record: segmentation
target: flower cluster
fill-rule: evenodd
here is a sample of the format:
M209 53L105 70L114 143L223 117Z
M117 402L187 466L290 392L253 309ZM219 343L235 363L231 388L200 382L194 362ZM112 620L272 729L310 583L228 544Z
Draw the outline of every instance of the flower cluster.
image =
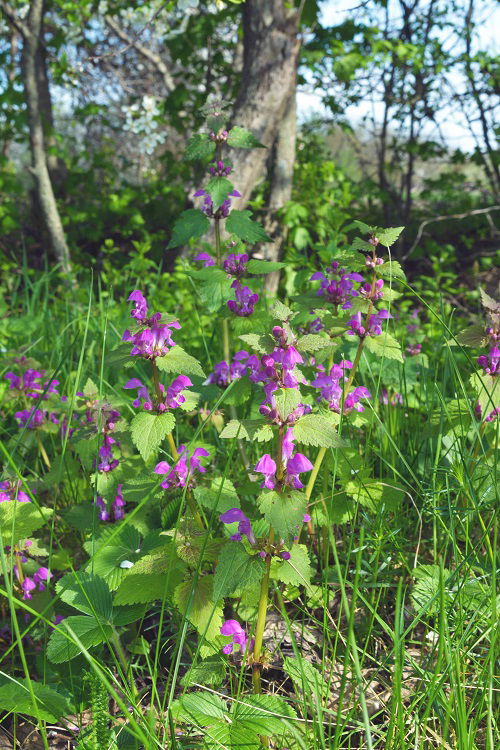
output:
M231 636L231 642L224 646L222 650L224 654L228 655L232 653L235 646L238 646L243 654L246 650L251 651L253 647L254 641L252 638L249 642L245 632L239 623L235 620L230 619L224 622L220 629L221 636Z
M208 168L210 174L215 177L226 177L230 175L232 171L232 167L230 164L226 164L221 160L212 163Z
M223 260L223 269L229 276L233 276L238 278L245 275L247 263L249 258L248 254L241 254L231 253Z
M33 592L38 588L39 591L45 591L45 585L50 579L52 575L46 567L39 567L33 575L33 577L26 576L21 579L21 575L18 567L15 565L14 570L16 577L20 581L20 586L23 592L23 599L28 600L32 599Z
M204 385L213 384L223 388L227 387L232 382L240 378L246 374L247 368L246 362L249 358L249 354L244 349L235 354L230 365L225 361L217 362L212 372L204 383Z
M132 333L128 328L122 336L122 341L132 343L131 356L138 356L148 359L164 356L176 344L172 339L172 328L180 329L180 325L176 320L161 324L161 313L156 313L148 317L148 307L146 299L139 290L134 290L127 300L134 302L135 306L131 313L131 317L135 319L141 328Z
M20 375L10 372L6 373L4 377L9 381L9 388L18 392L18 394L22 394L29 398L39 398L48 399L50 393L57 393L58 380L43 380L46 374L45 370L28 369Z
M377 313L370 315L368 321L363 321L361 311L352 316L348 323L349 329L345 332L349 335L356 335L362 338L369 336L374 336L381 335L382 331L382 323L383 321L392 317L388 311L383 309L377 312Z
M14 416L21 428L36 429L43 427L49 421L55 424L59 424L58 414L35 408L33 409L27 409L15 412Z
M155 406L148 389L138 378L133 378L124 385L124 389L137 389L137 398L131 403L135 407L140 407L142 402L143 410L151 411L154 407L159 414L179 407L186 401L186 397L181 392L191 386L192 382L187 376L181 375L174 379L170 385L166 389L161 383L159 387L163 400L158 402Z
M179 445L178 452L179 457L176 463L172 467L168 462L164 461L159 462L156 466L154 472L161 475L166 475L160 486L166 489L177 487L191 487L193 483L193 476L196 472L205 473L206 469L201 465L200 458L209 456L209 452L202 448L196 448L190 456L185 445Z
M324 296L326 300L335 306L339 306L343 309L350 309L352 306L352 298L357 297L359 293L354 287L354 282L363 282L364 278L358 273L354 272L348 273L344 268L339 268L339 262L333 261L328 269L326 269L327 276L321 272L315 272L310 278L311 281L317 280L321 281L320 287L317 292L318 296Z
M122 492L123 485L119 484L117 487L117 491L114 499L111 505L111 513L108 509L107 501L102 496L97 495L95 502L99 509L99 519L104 522L117 521L124 519L124 511L125 503Z
M353 410L360 412L365 410L360 401L364 398L371 398L371 395L367 388L359 386L351 390L343 399L343 388L339 382L349 380L344 370L352 368L352 362L344 359L340 364L332 366L328 374L322 373L322 368L318 368L319 373L318 377L311 381L311 386L320 389L320 397L317 401L326 400L331 411L347 414Z
M241 541L243 535L245 535L252 546L256 544L255 536L252 529L251 522L241 509L237 508L232 508L219 516L219 519L222 523L227 524L238 522L238 532L229 537L234 541Z
M239 280L236 278L230 287L234 289L236 300L229 300L227 303L229 309L235 314L241 317L247 317L253 314L255 306L259 299L259 295L253 292L249 287L243 286Z
M487 355L482 355L477 358L477 364L483 368L484 374L494 377L500 374L500 350L495 346L493 346Z
M307 457L300 453L294 453L294 440L293 431L290 427L285 434L282 443L282 447L281 466L278 468L276 463L269 454L264 454L254 467L255 471L264 475L264 480L260 486L267 489L280 489L286 485L295 489L302 489L304 486L299 477L300 473L312 471L313 466Z
M17 502L31 502L29 495L23 490L20 488L23 486L21 481L12 479L0 482L0 502L11 501L17 500ZM35 490L31 490L32 494L36 494Z
M194 197L203 197L203 203L201 209L202 211L207 217L217 219L227 218L230 212L231 207L231 203L230 197L240 197L242 195L234 188L228 195L229 197L224 200L218 208L214 210L213 200L210 194L204 190L200 189L194 193Z

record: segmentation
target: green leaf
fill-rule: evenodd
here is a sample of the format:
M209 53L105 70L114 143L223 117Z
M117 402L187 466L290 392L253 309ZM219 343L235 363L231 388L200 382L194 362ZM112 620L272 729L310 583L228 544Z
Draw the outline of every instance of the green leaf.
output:
M254 333L243 334L238 337L251 348L260 353L265 354L271 352L274 347L274 344L270 336L267 334L262 335Z
M298 388L281 388L276 391L273 394L275 398L276 407L281 420L284 422L287 418L296 408L301 401L301 395Z
M245 695L241 700L233 703L231 707L231 716L236 724L241 728L252 731L265 736L277 735L282 737L287 731L287 724L290 719L296 719L296 713L284 700L276 696L266 695Z
M388 228L376 233L377 237L381 245L385 247L389 247L393 245L399 237L403 230L404 230L404 226L400 227Z
M207 728L204 733L204 743L203 747L209 750L225 750L231 748L231 750L262 750L262 745L259 736L254 732L244 728L236 724L217 724Z
M394 260L390 260L392 261L387 261L380 265L376 267L376 272L378 276L388 279L393 279L391 278L406 280L406 275L399 262Z
M143 603L170 598L184 576L186 569L185 563L178 558L173 544L169 544L143 557L128 570L116 593L114 601L115 605L121 605Z
M31 684L37 706L34 706L28 680L21 678L13 678L2 677L0 685L0 711L17 713L39 718L49 722L55 722L61 717L65 717L72 713L74 709L68 692L58 685L44 685L31 679Z
M56 664L71 660L81 653L81 645L73 641L73 632L85 650L109 640L112 636L112 627L107 623L102 622L91 616L85 615L68 616L57 626L59 630L53 632L50 637L47 650L48 659Z
M203 161L209 159L214 153L216 146L214 142L205 134L198 133L193 135L189 140L185 152L185 156L186 160L194 160L198 159Z
M245 403L251 397L252 391L251 382L245 377L240 377L231 388L230 392L225 397L223 403L230 406L236 406Z
M235 189L233 185L226 177L212 177L209 181L205 189L207 193L211 196L213 203L213 211L217 210L228 197L229 193Z
M272 240L266 233L262 226L251 219L251 212L247 210L239 210L233 209L226 221L226 231L231 234L234 234L242 240L250 243L267 242Z
M289 560L283 560L273 559L271 565L271 577L274 579L286 584L298 585L309 585L313 571L312 571L306 546L301 544L293 544L290 551L291 556Z
M56 585L56 590L63 601L82 612L107 620L111 618L112 606L112 598L111 593L104 579L92 573L79 571L69 573L62 577Z
M273 317L282 321L287 321L294 317L293 311L287 306L282 303L278 300L270 307L270 312Z
M294 684L296 692L308 695L312 692L318 704L320 704L322 699L328 696L329 692L329 687L321 672L314 667L311 663L301 656L296 657L285 657L283 665L283 669L291 678Z
M277 271L286 266L286 264L281 262L276 262L268 261L257 259L251 259L247 265L247 272L251 274L258 275L262 275L270 273L270 272Z
M196 375L202 377L206 376L198 360L190 355L179 345L174 345L165 356L155 358L158 369L164 372L171 373L189 375Z
M500 378L487 375L476 372L471 376L470 381L473 388L477 396L477 399L481 407L483 418L497 407L500 400Z
M297 342L297 350L305 352L313 352L331 345L331 340L323 336L316 334L307 334L300 337Z
M483 347L488 343L488 338L485 333L485 329L484 325L477 324L468 327L459 332L456 336L456 340L459 344L476 348ZM451 340L450 344L453 345L455 342Z
M145 462L156 453L163 439L172 431L175 426L175 418L169 411L162 414L158 414L142 411L135 415L131 423L131 433L133 442L138 449Z
M210 487L199 486L194 488L194 495L198 503L204 506L210 511L214 511L220 514L232 508L240 507L240 501L234 486L230 480L225 479L222 485L222 478L217 478L212 481Z
M218 437L227 439L237 437L251 441L264 442L273 439L273 431L271 425L267 423L264 419L244 420L239 421L233 419L226 425Z
M234 148L267 148L259 142L251 132L239 126L235 126L228 132L227 144Z
M295 425L293 429L295 440L299 443L320 447L339 447L343 445L343 442L335 429L324 417L314 414L308 414L300 418Z
M228 713L226 703L218 696L211 692L204 692L199 691L185 694L180 698L172 702L170 710L175 720L204 725L211 725L226 721L226 718Z
M174 248L185 244L191 239L198 239L209 230L210 222L209 218L199 209L192 208L184 211L174 225L172 234L172 238L167 248Z
M200 300L206 307L208 312L215 312L230 299L235 295L231 287L231 279L228 279L227 275L221 268L215 267L210 267L196 271L190 271L189 275L196 279L197 283L197 291L199 294Z
M307 501L305 496L302 492L295 491L285 494L271 490L263 492L258 499L258 503L261 511L270 525L275 531L278 537L281 537L286 542L291 541L303 524L303 516L306 511Z
M264 564L262 559L255 555L249 555L242 543L230 541L223 547L215 570L213 592L216 601L234 593L239 589L261 581L264 571Z
M219 655L214 655L190 667L188 671L181 679L181 685L184 687L190 687L196 684L218 686L223 682L226 672L226 660Z
M383 505L386 510L393 511L397 510L402 500L404 493L403 489L394 484L393 480L377 480L373 479L364 481L351 481L347 482L344 488L345 492L356 500L362 505L373 511L377 511Z
M222 624L222 607L213 600L213 575L207 575L182 582L174 591L174 601L180 612L208 641L212 641L220 635L220 628Z
M417 611L425 608L428 615L437 615L441 610L441 601L440 590L442 584L445 588L445 600L448 605L450 597L446 590L446 581L450 578L451 572L447 569L443 569L442 583L441 585L440 567L437 565L423 565L416 568L412 572L413 577L417 579L413 589L411 597L414 605Z
M379 357L382 357L395 360L401 363L404 362L400 344L394 337L384 331L383 333L377 336L367 336L365 342L366 349Z
M32 502L21 502L14 500L0 503L0 529L4 543L11 545L17 543L20 539L24 539L30 536L36 530L40 528L49 521L54 511L48 508L42 508L38 509Z

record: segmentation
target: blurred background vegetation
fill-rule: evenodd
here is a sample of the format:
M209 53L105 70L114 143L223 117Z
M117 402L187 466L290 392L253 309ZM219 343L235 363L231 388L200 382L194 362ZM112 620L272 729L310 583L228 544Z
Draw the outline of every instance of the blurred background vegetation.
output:
M260 251L270 259L285 255L299 268L326 246L331 252L349 233L353 217L375 225L407 227L393 253L404 260L410 276L424 275L431 290L454 294L459 286L477 287L478 281L494 292L497 283L500 206L500 168L494 115L500 86L500 65L494 47L495 5L487 0L367 0L357 3L306 0L297 6L277 0L214 3L197 0L131 2L72 0L0 1L0 261L5 285L11 286L22 272L53 267L56 261L81 273L91 268L104 273L104 281L120 286L120 269L132 261L139 274L154 265L172 271L176 253L166 250L175 218L190 204L198 185L182 156L189 136L200 127L207 103L217 100L232 113L232 122L249 127L268 149L236 166L242 205L249 202L276 241Z

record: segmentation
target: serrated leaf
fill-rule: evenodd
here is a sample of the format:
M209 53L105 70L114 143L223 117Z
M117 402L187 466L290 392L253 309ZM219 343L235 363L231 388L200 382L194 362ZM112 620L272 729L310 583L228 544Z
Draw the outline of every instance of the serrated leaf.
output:
M62 577L56 585L56 590L62 600L71 606L83 612L105 620L110 620L112 609L112 598L111 593L104 579L92 573L81 571L69 573Z
M393 245L397 240L404 229L404 226L400 227L387 228L381 231L377 232L377 237L381 245L385 247L389 247Z
M401 363L404 362L400 344L394 337L384 331L383 333L377 336L367 336L365 342L366 349L379 357L382 357L395 360Z
M406 280L406 275L399 262L394 260L390 260L376 267L376 271L377 275L383 278L390 279L394 278Z
M5 501L0 503L0 529L3 540L5 544L15 544L21 539L27 538L35 531L40 528L49 521L54 511L48 508L42 508L38 509L32 502L21 502L14 500L12 501Z
M198 360L191 356L179 345L174 345L165 356L155 358L158 369L164 372L171 373L189 375L196 375L205 378L205 374Z
M174 593L174 601L180 612L208 641L212 641L220 635L220 628L222 624L222 606L213 600L213 575L207 575L185 581L177 586Z
M328 697L329 687L321 672L314 667L309 661L301 656L295 657L285 657L283 665L283 669L293 681L296 691L307 695L311 693L315 696L316 701L320 703L322 698Z
M297 350L305 352L313 352L331 345L331 340L323 336L316 334L306 334L298 338L297 345Z
M261 750L262 746L259 736L256 733L235 724L217 724L207 728L204 733L204 743L203 747L209 750L225 750L231 748L231 750Z
M262 226L250 218L252 214L247 210L239 210L233 209L226 221L226 231L231 234L234 234L245 242L253 243L262 242L268 242L272 240L267 234Z
M171 597L174 590L179 584L186 570L186 564L178 558L173 543L139 559L127 572L115 595L114 604L119 605L146 603Z
M280 388L273 393L276 405L276 408L281 419L284 422L287 418L296 408L301 401L301 395L298 388Z
M290 554L291 556L289 560L281 560L273 559L271 565L271 578L286 584L291 584L296 586L309 584L313 573L310 563L307 547L301 544L295 544L291 546Z
M231 716L236 724L245 729L257 732L261 735L268 736L274 735L283 736L287 731L287 721L296 718L296 713L284 700L276 696L266 695L246 695L231 705Z
M224 398L223 404L230 406L236 406L245 403L251 397L252 391L252 387L250 381L245 377L240 377L231 388L228 394Z
M31 686L35 697L36 705L34 705L31 692L27 680L22 678L11 678L3 677L0 686L0 712L17 713L34 717L50 722L55 722L61 717L65 717L72 713L74 709L71 703L70 694L59 685L44 685L31 679Z
M197 271L192 271L188 274L197 280L196 288L201 301L206 308L208 312L217 312L221 306L226 304L234 295L231 285L231 281L223 270L217 267L211 267Z
M206 160L212 156L216 147L215 143L209 139L208 135L199 133L193 135L189 140L185 152L185 156L186 160L196 160L194 159Z
M175 222L172 233L172 238L167 248L174 248L185 244L192 239L197 239L207 232L210 226L210 222L207 216L199 209L188 209L181 213L179 219Z
M278 262L268 261L257 259L251 259L247 265L247 272L251 274L258 275L262 275L267 274L274 271L277 271L286 266L286 263Z
M293 429L295 440L299 443L321 447L339 447L344 444L337 432L330 422L324 417L314 414L309 414L300 418L295 425Z
M485 333L484 325L477 324L468 327L459 332L455 337L457 342L462 345L477 348L486 346L488 342L488 338ZM451 341L452 345L455 342Z
M81 653L80 642L86 650L111 639L112 635L112 626L97 620L91 616L85 615L67 616L58 626L59 630L53 632L49 639L47 653L49 660L56 664L71 660ZM73 641L74 634L80 643Z
M223 485L221 478L213 480L210 487L199 486L194 488L193 492L197 502L207 508L212 512L214 511L219 514L236 507L240 508L240 501L233 484L230 480L225 479Z
M486 309L491 313L496 314L500 314L500 302L498 302L489 295L488 295L484 289L480 288L480 293L482 305Z
M233 185L226 177L212 177L206 186L205 191L211 196L213 204L213 209L215 212L228 197L229 193L235 189Z
M287 306L282 303L278 300L279 301L274 302L270 309L270 312L273 317L282 321L287 321L294 317L293 311Z
M169 412L159 414L143 411L135 415L131 423L131 434L133 442L138 449L145 462L156 453L162 441L175 427L175 417Z
M262 144L261 144L251 132L239 126L235 126L228 132L227 144L234 148L267 148Z
M377 480L373 479L363 481L361 479L347 482L344 487L344 492L352 497L362 505L368 508L372 511L376 511L383 505L386 510L393 511L399 507L404 495L404 491L399 487L394 484L392 480Z
M225 545L220 553L214 576L213 594L216 601L234 593L239 589L260 582L265 571L263 560L255 555L249 555L241 542L231 541Z
M214 655L190 667L188 671L181 679L181 685L184 687L190 687L194 685L208 685L217 686L222 683L226 672L226 661L219 655Z
M297 491L293 491L287 494L281 493L272 490L263 492L258 499L259 508L267 520L278 536L288 543L297 533L297 529L300 529L303 523L303 516L306 511L307 501L305 495Z
M236 437L251 441L264 442L273 439L273 431L271 425L267 423L264 419L255 419L253 420L231 420L224 428L220 434L221 438L229 439Z
M262 354L269 353L274 347L271 337L267 334L262 335L254 333L243 334L238 337L251 348Z

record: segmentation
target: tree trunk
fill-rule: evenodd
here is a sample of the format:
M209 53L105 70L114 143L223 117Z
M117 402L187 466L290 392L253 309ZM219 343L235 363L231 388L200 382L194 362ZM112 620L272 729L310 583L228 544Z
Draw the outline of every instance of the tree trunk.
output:
M285 112L279 126L274 149L274 157L270 193L268 204L268 214L265 224L266 230L271 237L273 241L264 246L263 251L266 259L272 261L279 261L284 240L283 228L278 217L278 211L291 199L295 159L296 141L296 93L294 87L289 97ZM273 295L277 293L280 275L279 270L271 273L266 277L265 284L266 291Z
M32 0L23 34L23 45L21 62L23 83L28 113L28 122L32 164L31 169L35 182L36 197L52 251L60 264L63 272L67 274L71 272L70 254L56 202L48 168L42 107L46 113L46 102L41 101L41 93L44 89L43 82L40 78L45 72L38 70L43 41L42 36L44 5L43 0Z
M283 0L247 0L243 6L243 32L244 54L242 77L240 91L234 107L233 122L248 129L269 149L274 144L291 95L295 92L297 63L300 44L298 33L298 14L296 9L285 7ZM237 202L238 209L246 205L257 182L263 175L268 152L263 149L237 151L235 157L235 183L242 196Z

